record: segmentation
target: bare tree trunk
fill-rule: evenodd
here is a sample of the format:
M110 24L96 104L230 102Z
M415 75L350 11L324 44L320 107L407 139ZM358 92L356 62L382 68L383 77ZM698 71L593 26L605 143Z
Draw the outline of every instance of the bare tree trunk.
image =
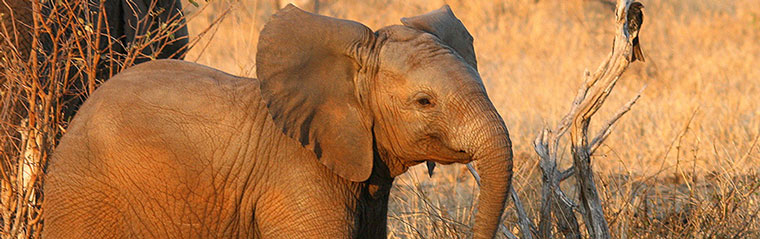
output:
M578 109L573 116L573 121L570 133L571 137L573 160L576 173L576 180L580 189L580 203L585 211L584 218L589 235L593 238L610 238L609 228L603 212L602 204L595 186L591 164L591 156L597 145L601 143L608 133L609 128L605 128L595 137L600 139L592 141L595 145L588 142L588 129L592 116L597 112L608 96L622 74L633 60L637 60L634 49L639 51L638 32L642 23L641 9L644 5L630 0L619 0L616 9L616 33L613 43L613 50L608 59L602 63L595 73L591 75L586 72L585 77L585 88L581 89L582 94L580 103L574 105L573 109ZM630 107L627 103L620 112L627 112ZM611 126L620 117L615 117L606 126ZM631 102L635 102L639 98L638 94Z

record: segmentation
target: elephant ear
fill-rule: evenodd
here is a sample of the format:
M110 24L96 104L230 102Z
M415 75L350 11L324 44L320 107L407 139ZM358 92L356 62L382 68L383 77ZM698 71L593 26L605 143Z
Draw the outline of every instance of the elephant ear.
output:
M368 179L372 170L373 152L373 139L368 118L360 106L358 91L355 82L360 67L360 56L366 52L373 43L375 38L374 34L368 27L356 22L332 18L308 13L290 4L272 16L260 34L256 59L262 96L276 125L281 128L283 133L296 140L304 147L312 151L321 163L343 178L358 182Z
M417 29L434 35L437 37L463 57L465 61L477 71L477 63L473 43L473 38L463 24L454 14L448 5L445 5L441 8L422 15L412 17L402 18L401 21L405 26Z

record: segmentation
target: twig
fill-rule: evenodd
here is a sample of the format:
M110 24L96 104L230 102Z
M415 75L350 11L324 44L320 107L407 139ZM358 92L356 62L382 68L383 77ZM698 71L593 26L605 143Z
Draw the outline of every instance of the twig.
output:
M635 104L640 97L646 87L645 85L632 99L619 109L613 117L605 123L603 127L599 131L595 137L590 144L590 151L592 155L600 145L608 136L611 132L612 126L614 126L617 121L626 113L630 110L633 104Z
M535 226L532 221L528 218L527 214L524 209L523 205L517 193L514 189L514 187L510 187L510 194L515 204L515 208L517 212L519 221L518 222L523 239L533 239L533 233Z
M566 170L561 172L560 177L560 181L563 181L575 174L575 170L574 166L569 167L571 168L566 169Z

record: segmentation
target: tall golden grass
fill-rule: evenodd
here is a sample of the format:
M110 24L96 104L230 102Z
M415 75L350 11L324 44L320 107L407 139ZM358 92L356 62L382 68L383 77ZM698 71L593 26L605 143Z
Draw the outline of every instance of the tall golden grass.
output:
M755 0L640 0L646 5L644 24L640 34L647 63L634 63L623 77L607 105L619 106L646 85L642 98L620 122L607 141L595 154L593 163L611 232L619 238L760 238L760 174L760 66L760 7ZM359 21L374 29L399 22L400 17L419 15L448 3L474 36L480 72L491 98L509 127L515 153L515 186L532 217L536 217L539 205L540 175L532 143L537 133L547 125L554 125L570 105L585 67L595 67L610 50L612 34L613 5L606 0L512 0L424 1L378 0L356 1L321 0L318 9L320 14ZM398 178L392 193L389 214L389 236L393 238L466 238L472 225L473 202L478 192L476 184L461 165L440 166L431 179L418 166ZM185 58L235 74L255 77L255 55L258 33L277 5L288 1L213 0L198 7L185 3L190 35L200 39ZM41 152L49 153L64 125L56 123L45 126L46 139ZM509 203L504 224L517 235L516 218ZM29 206L34 213L23 214L24 222L38 222L38 204ZM60 117L55 111L42 108L33 112L43 117ZM599 118L609 118L615 108L603 108ZM3 92L34 89L3 85ZM574 186L565 182L562 189L574 196ZM4 206L17 195L3 193ZM15 213L2 221L5 229L17 210L3 209ZM294 1L309 10L311 1ZM568 167L572 159L565 157L560 166ZM24 94L42 98L39 90ZM7 92L2 107L8 107ZM9 176L4 182L18 183ZM29 202L21 197L15 203ZM13 61L8 64L24 65Z

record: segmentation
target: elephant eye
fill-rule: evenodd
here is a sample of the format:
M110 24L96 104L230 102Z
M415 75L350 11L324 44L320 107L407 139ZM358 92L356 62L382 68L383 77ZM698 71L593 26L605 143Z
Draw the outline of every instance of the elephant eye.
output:
M415 99L414 101L418 106L419 107L424 108L428 108L434 106L434 103L431 96L425 93L419 93L413 98Z
M422 98L417 100L417 103L422 106L427 106L431 104L430 100L427 98Z

